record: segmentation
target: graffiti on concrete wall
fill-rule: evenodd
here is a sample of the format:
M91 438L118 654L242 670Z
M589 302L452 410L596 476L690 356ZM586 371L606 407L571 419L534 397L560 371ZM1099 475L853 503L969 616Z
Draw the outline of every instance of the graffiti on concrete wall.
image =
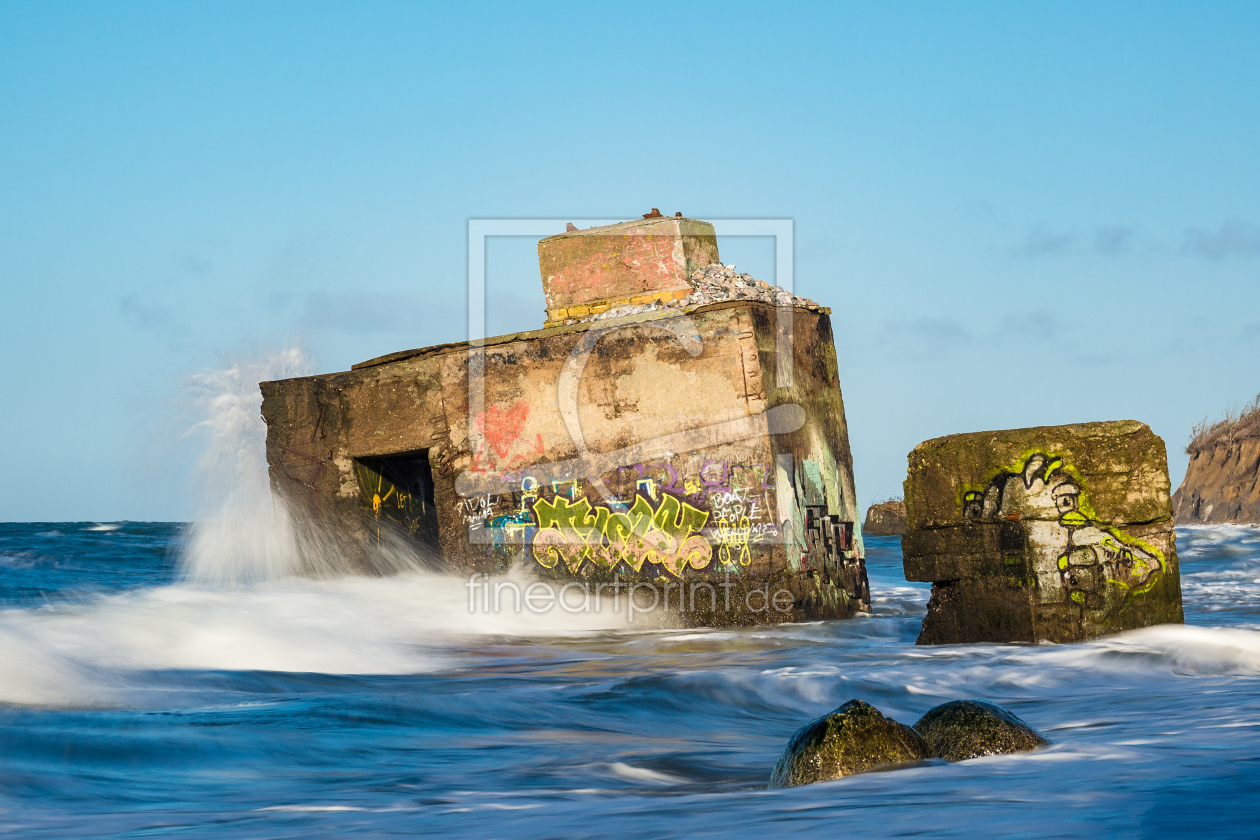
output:
M681 474L675 464L669 461L648 462L624 466L617 469L615 478L607 482L615 492L625 493L639 487L641 483L649 481L663 492L686 498L693 503L706 501L716 493L738 497L753 510L757 507L765 509L773 493L774 470L771 464L735 464L719 460L705 459L695 471Z
M748 566L751 561L750 541L752 528L751 519L747 514L743 503L737 500L723 506L717 520L716 532L719 540L718 559L723 567Z
M718 561L728 571L737 571L751 561L751 547L779 537L779 526L774 520L774 470L772 465L764 463L742 464L707 458L693 471L681 473L673 463L665 461L622 466L607 484L617 495L627 499L639 492L654 500L661 494L673 495L710 513L708 537L718 544Z
M459 511L474 543L492 546L502 565L522 560L575 574L585 569L657 574L681 578L690 570L739 575L767 557L763 549L793 540L792 567L819 571L826 580L845 575L849 555L855 551L852 524L826 511L822 468L809 458L800 460L802 495L800 510L781 511L774 463L733 461L692 456L637 463L613 468L601 478L608 495L586 479L538 480L527 465L497 472L504 491L468 497L459 501ZM860 590L859 571L852 571L854 592Z
M499 472L506 485L504 493L479 495L459 500L458 510L474 542L490 543L498 549L525 546L533 560L550 569L561 563L573 573L587 564L610 569L623 562L636 572L656 568L680 578L688 568L737 573L752 564L757 546L777 541L781 529L774 520L774 473L771 464L740 464L708 459L692 461L686 469L666 460L623 466L606 475L605 485L613 494L605 499L584 480L570 479L542 482L527 473L528 467Z
M475 422L480 440L473 456L471 470L475 472L485 472L510 469L534 462L545 453L541 433L537 433L531 441L523 432L531 410L528 402L522 400L507 406L494 404L476 415Z
M1061 458L1040 452L1026 456L1013 468L1001 471L982 489L964 491L961 501L964 519L1022 524L1025 537L1043 563L1053 562L1052 569L1038 569L1041 579L1056 579L1067 600L1089 608L1103 607L1106 585L1114 586L1125 596L1149 590L1166 570L1165 558L1157 549L1116 529L1099 523L1082 489L1083 483L1074 469Z
M432 474L426 451L409 455L357 459L354 468L364 506L370 512L373 531L379 542L382 522L391 522L422 542L436 547L438 543L438 525Z
M701 533L710 515L673 496L663 495L655 505L642 495L636 495L633 505L623 512L601 505L592 505L584 495L576 500L556 495L549 500L540 496L531 505L536 527L531 544L534 557L543 567L552 568L562 561L571 573L577 573L585 562L610 570L623 561L637 573L652 562L675 577L681 578L686 568L703 569L711 563L713 548Z

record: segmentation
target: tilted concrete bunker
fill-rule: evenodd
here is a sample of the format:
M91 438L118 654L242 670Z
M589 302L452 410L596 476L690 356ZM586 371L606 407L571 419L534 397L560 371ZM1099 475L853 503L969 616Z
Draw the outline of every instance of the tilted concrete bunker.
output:
M273 491L363 545L391 531L438 551L446 568L456 572L494 574L521 565L545 580L650 583L686 623L719 625L846 617L871 608L829 309L740 299L686 307L694 276L719 258L713 225L696 220L655 216L634 222L561 234L538 244L549 326L541 330L396 353L354 365L352 371L261 383ZM619 306L651 310L613 319Z

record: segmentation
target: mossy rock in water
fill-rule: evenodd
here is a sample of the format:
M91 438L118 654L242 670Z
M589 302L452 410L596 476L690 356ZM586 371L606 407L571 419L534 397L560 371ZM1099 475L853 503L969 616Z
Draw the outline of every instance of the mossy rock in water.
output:
M921 761L931 757L928 745L912 728L884 716L875 708L861 700L851 700L831 713L809 723L794 734L775 767L770 780L770 788L790 787L831 780L872 770Z
M1050 743L1042 735L1006 709L988 702L975 700L958 700L939 705L930 710L915 724L914 729L925 741L933 756L952 762L962 761L983 756L1031 751Z

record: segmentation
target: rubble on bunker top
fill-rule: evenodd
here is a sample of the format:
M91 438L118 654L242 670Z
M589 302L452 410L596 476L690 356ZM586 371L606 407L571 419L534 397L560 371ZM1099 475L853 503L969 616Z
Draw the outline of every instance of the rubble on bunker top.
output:
M617 306L597 314L576 318L567 319L562 323L569 325L630 316L670 308L686 311L699 307L728 301L747 300L774 305L786 305L824 312L828 310L811 300L793 295L785 289L736 270L736 266L713 263L704 268L693 271L690 279L694 291L675 301Z

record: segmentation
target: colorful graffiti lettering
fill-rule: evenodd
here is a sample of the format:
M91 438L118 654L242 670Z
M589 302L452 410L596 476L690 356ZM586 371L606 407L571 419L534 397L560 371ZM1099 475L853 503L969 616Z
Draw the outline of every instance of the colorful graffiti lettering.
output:
M1085 498L1080 477L1061 457L1034 452L1012 469L999 472L983 490L964 491L961 501L964 518L1004 522L1047 521L1056 523L1058 528L1045 548L1052 549L1048 556L1053 557L1059 582L1068 600L1083 606L1101 606L1103 584L1115 585L1125 596L1148 591L1166 570L1165 558L1157 549L1110 527L1100 524Z
M775 473L772 465L764 463L742 464L712 459L707 459L689 471L668 461L648 462L619 467L608 482L618 496L643 495L655 502L663 494L674 495L698 508L710 510L709 536L718 548L720 561L731 572L751 563L751 547L764 539L778 537L781 529L771 516L775 506Z
M497 545L503 545L522 542L526 534L534 525L532 505L539 497L537 481L531 477L525 477L521 483L521 501L518 509L509 513L487 519L487 523L493 535L493 542Z
M774 472L771 464L740 465L710 459L705 461L696 472L680 475L678 468L668 461L641 463L618 468L616 478L609 482L621 492L626 492L637 483L650 479L663 492L702 500L706 496L715 492L731 493L736 492L759 495L766 491L772 491Z
M534 558L544 567L552 568L562 561L572 574L588 561L598 567L609 569L624 561L637 573L648 563L655 563L674 576L681 578L687 567L702 569L710 564L713 551L711 544L701 533L710 515L672 496L664 495L655 507L642 495L636 494L634 504L624 513L601 505L593 507L585 497L573 501L557 495L550 501L539 497L531 506L538 527L532 541Z
M522 469L500 473L505 480L519 483L519 489L465 500L459 508L470 530L486 532L481 540L501 548L524 544L541 564L552 568L562 560L574 570L586 562L610 568L623 560L637 571L646 563L656 563L672 575L681 576L686 568L703 568L715 555L725 571L736 572L751 565L756 546L780 536L780 525L772 518L775 507L774 474L769 464L743 465L710 459L677 466L665 460L618 467L605 477L613 499L629 500L630 512L618 501L602 501L582 479L550 478L541 483ZM660 511L678 506L672 521L681 523L689 517L694 524L690 531L679 534L655 525L626 541L622 539L623 524L612 515L641 517L645 509L638 505L646 505L648 524L662 518ZM563 500L560 510L578 509L589 493L588 509L574 521L587 530L565 530L566 524L545 512ZM545 525L540 525L533 507L543 495ZM543 535L534 540L540 527L563 533ZM662 548L655 547L662 531L674 542L661 541ZM606 513L601 513L600 503L610 505ZM598 536L588 530L598 524Z

